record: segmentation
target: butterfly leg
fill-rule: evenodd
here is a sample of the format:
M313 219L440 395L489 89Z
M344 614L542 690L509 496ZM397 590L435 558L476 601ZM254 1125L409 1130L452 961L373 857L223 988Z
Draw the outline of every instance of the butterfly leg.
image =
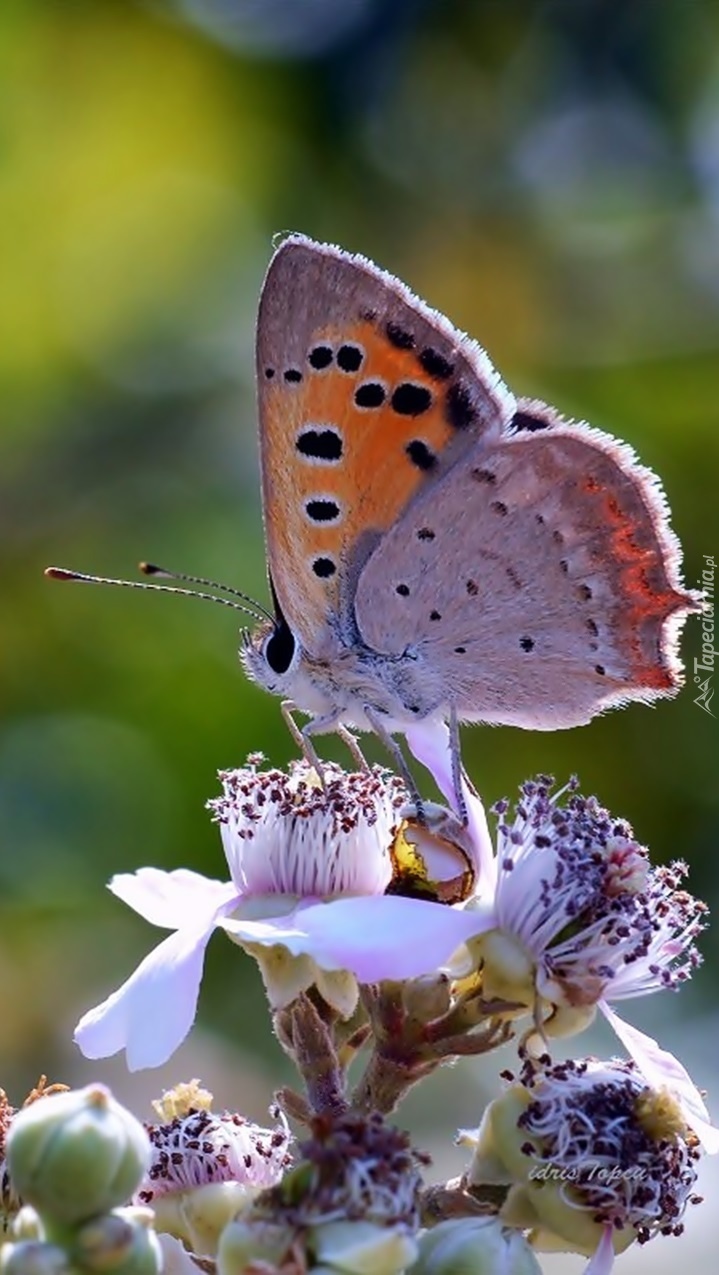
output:
M339 724L336 728L336 734L345 744L358 769L368 772L370 768L360 748L357 738L343 725Z
M304 728L298 727L292 715L298 709L292 700L284 700L281 705L282 716L293 739L307 761L316 771L324 788L324 777L323 766L318 756L310 737L313 733L324 733L333 729L338 736L345 744L359 769L368 771L369 767L354 735L331 716L312 719Z
M461 758L461 745L456 707L452 705L450 710L449 727L449 736L452 782L456 804L456 810L463 825L466 826L468 822L468 812L462 786L463 770Z
M411 801L415 808L417 820L422 824L426 824L426 817L424 803L400 746L384 725L380 715L369 706L364 705L364 714L371 727L393 759L398 770L407 785Z
M316 772L324 788L324 775L322 766L315 749L309 737L308 728L300 729L291 714L298 709L292 700L283 700L281 704L281 713L291 736L306 760Z

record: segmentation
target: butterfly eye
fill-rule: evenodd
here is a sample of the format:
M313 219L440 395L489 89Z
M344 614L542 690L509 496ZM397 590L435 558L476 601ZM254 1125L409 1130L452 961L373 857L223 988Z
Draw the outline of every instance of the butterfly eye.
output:
M286 621L282 618L276 624L263 647L263 654L272 672L278 675L283 675L289 670L295 654L296 646L296 641Z

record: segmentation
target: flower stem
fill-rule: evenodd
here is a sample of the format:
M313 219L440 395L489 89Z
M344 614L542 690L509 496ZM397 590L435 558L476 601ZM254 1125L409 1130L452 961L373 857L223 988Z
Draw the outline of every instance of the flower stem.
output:
M275 1031L283 1047L295 1064L304 1082L309 1108L313 1114L341 1114L348 1109L344 1071L338 1058L331 1026L326 1023L310 997L303 992L286 1008L275 1015Z

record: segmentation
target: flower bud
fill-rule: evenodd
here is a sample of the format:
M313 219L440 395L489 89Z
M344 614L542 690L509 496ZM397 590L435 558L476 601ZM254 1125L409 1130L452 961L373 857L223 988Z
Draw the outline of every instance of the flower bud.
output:
M44 1236L41 1221L35 1209L27 1205L21 1208L15 1216L10 1229L14 1240L42 1240Z
M253 1265L259 1269L281 1267L290 1250L297 1230L292 1225L259 1221L240 1221L231 1222L223 1232L220 1238L217 1255L217 1275L243 1275L246 1270Z
M83 1266L95 1271L106 1271L113 1270L127 1258L132 1250L135 1237L134 1218L125 1216L126 1210L117 1210L96 1218L82 1226L76 1234L73 1246L73 1254Z
M452 1003L450 979L445 975L434 973L406 981L401 986L402 999L407 1016L419 1023L425 1023L442 1018L449 1013Z
M417 1241L405 1225L384 1226L363 1220L338 1220L313 1227L307 1238L307 1246L314 1256L313 1271L319 1266L351 1275L399 1275L415 1261L418 1250Z
M424 1234L420 1239L418 1260L411 1269L411 1275L504 1275L541 1275L541 1266L521 1232L506 1229L492 1216L445 1221Z
M69 1275L70 1264L63 1248L36 1240L25 1240L15 1243L8 1243L0 1246L0 1275Z
M159 1232L166 1233L186 1242L194 1253L207 1257L213 1257L217 1250L218 1240L227 1224L249 1207L251 1193L245 1185L237 1182L219 1182L189 1189L183 1192L168 1193L158 1197L153 1205L156 1227Z
M94 1251L94 1260L90 1260L89 1255L82 1255L81 1260L88 1270L110 1275L161 1275L163 1268L163 1258L157 1235L154 1230L152 1209L128 1207L115 1210L109 1217L102 1219L96 1241L100 1241L100 1235L105 1223L110 1223L105 1236L107 1247L103 1250L102 1244L98 1243ZM114 1229L116 1242L114 1262L110 1260Z
M111 1210L131 1196L147 1166L150 1154L149 1142L141 1124L115 1100L105 1087L95 1084L80 1090L58 1094L34 1103L17 1114L13 1120L7 1143L8 1167L15 1191L43 1215L47 1214L59 1222L74 1224Z

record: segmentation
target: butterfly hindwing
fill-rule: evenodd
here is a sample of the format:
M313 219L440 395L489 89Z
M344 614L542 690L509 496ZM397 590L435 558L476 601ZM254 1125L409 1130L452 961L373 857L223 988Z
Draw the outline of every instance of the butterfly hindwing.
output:
M414 498L433 489L455 463L482 440L498 440L515 405L481 348L420 302L404 286L363 259L294 235L280 246L270 265L261 297L257 336L257 361L263 501L269 570L283 614L309 654L318 656L336 651L336 631L354 627L354 587L364 561Z
M596 430L563 422L551 409L537 404L519 404L513 425L499 440L478 440L430 492L421 492L367 560L358 582L355 606L359 635L372 650L394 655L416 651L428 685L438 685L463 720L485 720L547 730L580 724L602 709L629 697L649 699L676 689L680 674L676 651L677 615L696 608L696 598L681 591L677 569L678 555L656 479L634 461L629 449Z

